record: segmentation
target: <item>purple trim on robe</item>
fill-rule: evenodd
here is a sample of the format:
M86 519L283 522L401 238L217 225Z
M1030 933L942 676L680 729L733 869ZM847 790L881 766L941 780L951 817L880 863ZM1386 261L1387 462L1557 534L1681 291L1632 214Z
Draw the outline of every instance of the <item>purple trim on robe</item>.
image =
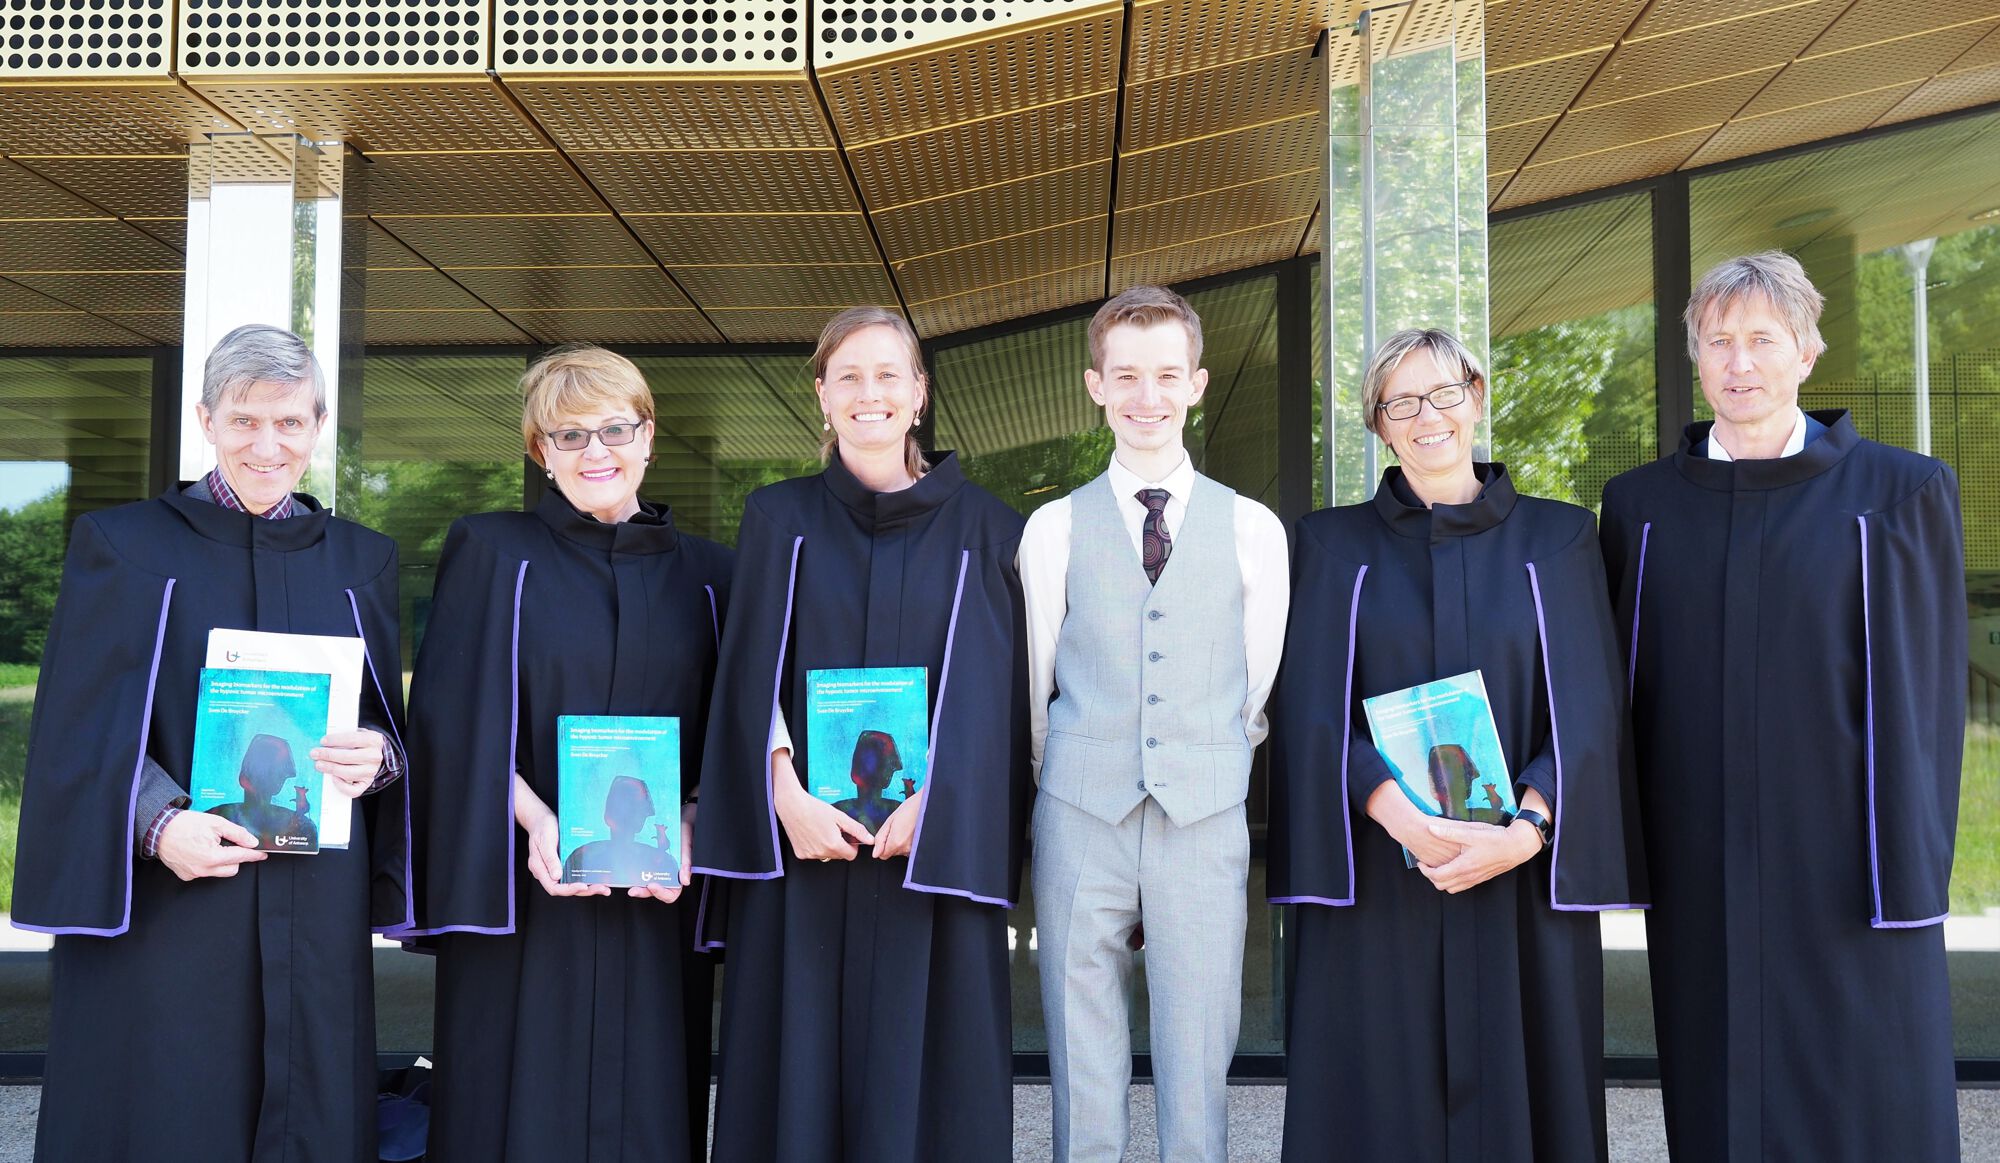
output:
M766 880L781 878L784 873L775 800L771 792L771 752L781 711L781 700L786 652L795 597L798 565L804 537L795 534L789 571L785 611L774 673L770 720L764 752L763 783L768 812L773 855L773 871L766 873L748 873L705 866L694 866L690 871L735 879Z
M1876 781L1872 644L1872 629L1869 611L1868 540L1865 514L1856 516L1859 531L1864 641L1865 708L1864 720L1870 873L1873 911L1869 926L1875 929L1904 929L1929 927L1943 922L1949 914L1942 914L1928 919L1908 921L1884 920L1880 879L1880 861L1876 806Z
M1350 881L1348 894L1343 900L1304 895L1269 898L1271 904L1296 904L1307 903L1341 907L1353 906L1356 902L1356 876L1349 790L1349 750L1351 746L1353 677L1359 606L1363 583L1369 567L1364 564L1359 567L1353 587L1348 626L1347 660L1343 696L1343 730L1341 750L1339 795L1342 807L1342 819Z
M1628 708L1632 704L1636 689L1636 663L1639 645L1639 634L1643 588L1643 577L1651 526L1652 522L1645 522L1642 527L1642 536L1636 575L1631 636L1631 646L1628 658Z
M962 897L981 903L998 905L1004 908L1014 908L1014 902L1003 898L984 896L962 889L922 884L914 880L917 855L929 802L928 788L934 783L936 774L935 757L938 743L940 722L949 678L965 578L969 565L970 549L961 549L961 560L948 627L946 643L940 672L937 701L932 714L926 764L926 788L911 842L903 887L922 892Z
M708 907L711 881L704 880L699 898L695 926L695 939L693 947L696 952L710 952L724 948L726 943L720 940L704 940L706 914Z
M704 584L703 588L707 596L710 608L712 628L716 646L720 648L720 634L718 605L714 587L709 584Z
M512 935L516 930L516 837L514 776L518 766L519 678L519 642L522 592L529 561L520 561L514 593L510 643L510 716L506 831L508 836L507 878L507 923L503 926L445 925L427 929L410 929L394 934L400 937L433 936L451 932L460 932L484 935Z
M386 935L400 934L414 927L413 825L406 785L404 800L403 818L405 833L405 917L400 924L375 927L372 931ZM392 718L387 716L388 703L368 646L354 591L349 588L344 591L349 600L357 635L362 641L364 649L364 664L388 720L388 726L398 748L406 758L409 753ZM358 800L350 801L350 811L359 811ZM407 764L403 777L408 778Z
M133 891L133 838L137 802L150 730L150 721L171 597L178 580L169 576L165 580L139 735L138 755L133 772L124 832L126 847L124 908L120 923L114 928L83 926L43 926L12 920L13 927L54 935L118 936L126 933L130 927Z
M1557 897L1558 867L1563 830L1563 812L1566 798L1562 790L1562 754L1554 690L1553 661L1548 648L1544 608L1535 564L1529 561L1526 565L1534 605L1549 712L1556 796L1550 846L1549 898L1552 909L1559 911L1593 912L1650 908L1649 904L1623 903L1594 904L1586 903L1564 904Z

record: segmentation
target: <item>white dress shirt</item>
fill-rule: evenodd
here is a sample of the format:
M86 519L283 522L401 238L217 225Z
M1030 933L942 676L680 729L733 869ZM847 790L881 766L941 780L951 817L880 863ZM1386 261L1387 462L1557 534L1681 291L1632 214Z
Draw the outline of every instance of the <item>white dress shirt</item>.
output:
M1282 653L1289 599L1289 551L1284 527L1274 513L1254 500L1238 495L1234 499L1234 529L1237 558L1243 581L1244 636L1248 686L1242 721L1251 746L1259 744L1270 731L1264 712ZM1071 499L1065 496L1033 512L1027 523L1016 558L1026 602L1033 768L1038 779L1048 727L1048 707L1053 695L1057 644L1067 609L1067 577L1071 540ZM1146 482L1113 457L1108 480L1138 559L1142 555L1143 529L1147 508L1135 495L1143 488L1165 488L1170 495L1163 516L1170 541L1182 527L1197 473L1184 452L1179 464L1160 481ZM1165 569L1174 568L1171 550Z
M1778 458L1790 457L1802 451L1805 444L1807 429L1807 419L1805 413L1795 405L1795 423L1791 433ZM1712 428L1707 439L1709 459L1730 462L1736 459L1721 443Z

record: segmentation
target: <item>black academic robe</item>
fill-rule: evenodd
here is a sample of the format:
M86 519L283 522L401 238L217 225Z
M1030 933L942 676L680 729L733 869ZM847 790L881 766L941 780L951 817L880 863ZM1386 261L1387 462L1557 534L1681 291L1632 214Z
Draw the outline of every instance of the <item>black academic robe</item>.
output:
M23 793L13 923L53 933L51 1022L36 1152L42 1159L374 1160L376 1074L370 930L407 923L407 812L402 781L358 801L349 849L273 855L230 876L183 883L162 863L136 857L133 812L142 757L148 755L185 788L190 773L199 685L209 630L218 627L365 638L368 661L361 718L395 728L400 719L396 545L299 497L302 514L273 522L170 491L161 497L81 517L75 524L37 692Z
M1014 562L1023 518L965 478L954 454L945 454L925 478L900 493L872 494L836 459L823 474L770 485L749 496L740 532L737 609L726 631L706 754L695 865L729 880L727 918L708 913L708 940L727 942L714 1157L740 1163L870 1160L882 1163L1011 1158L1011 1030L1005 909L1016 897L1029 794L1023 597ZM807 777L805 675L809 669L926 666L932 705L931 762L912 856L877 862L866 847L853 862L798 862L771 807L768 757L774 721L781 714L795 742L794 765Z
M1372 502L1308 514L1295 528L1293 589L1284 663L1274 696L1269 884L1272 902L1297 905L1288 1027L1290 1086L1283 1156L1289 1160L1399 1160L1414 1163L1559 1163L1605 1159L1600 909L1643 907L1646 897L1633 799L1630 739L1619 689L1619 659L1591 514L1572 505L1516 495L1503 465L1478 465L1483 490L1472 503L1423 508L1391 467ZM1517 794L1535 788L1553 807L1554 839L1539 856L1462 894L1445 895L1405 862L1402 848L1365 814L1366 800L1391 772L1371 739L1362 699L1475 669L1480 670Z
M693 948L701 880L673 904L634 899L618 888L608 897L551 898L526 870L526 838L515 822L511 773L518 771L549 807L559 804L557 721L561 715L643 715L680 717L683 795L698 779L716 647L728 601L732 553L717 544L677 532L667 511L649 505L625 523L600 524L551 489L533 513L496 512L459 519L448 534L411 692L412 798L417 840L418 917L412 933L433 939L438 953L430 1158L444 1161L701 1159L706 1135L713 962ZM678 832L678 805L655 805Z
M1604 490L1604 547L1627 665L1655 906L1647 922L1669 1145L1678 1160L1935 1160L1959 1157L1951 1024L1941 920L1947 912L1965 712L1968 637L1961 530L1954 474L1941 462L1859 438L1845 412L1822 412L1827 431L1793 457L1730 463L1695 453L1710 425L1692 425L1676 454L1613 479Z

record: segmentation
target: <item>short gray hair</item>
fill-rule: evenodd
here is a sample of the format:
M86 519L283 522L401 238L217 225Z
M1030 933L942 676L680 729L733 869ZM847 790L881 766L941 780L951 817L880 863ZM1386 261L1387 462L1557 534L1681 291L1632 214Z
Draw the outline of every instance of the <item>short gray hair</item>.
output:
M1817 357L1827 347L1817 326L1825 301L1796 259L1782 250L1770 250L1727 260L1709 269L1694 286L1684 315L1690 358L1699 362L1701 324L1712 314L1719 314L1745 300L1762 298L1780 316L1805 354Z
M212 415L226 396L241 393L254 383L311 384L315 417L324 417L327 411L324 375L308 344L293 332L265 324L246 324L231 331L219 341L206 360L200 404Z
M1428 352L1440 367L1470 383L1472 392L1483 405L1486 393L1486 376L1470 349L1451 333L1435 328L1409 328L1394 333L1380 344L1368 362L1362 382L1363 425L1369 432L1379 434L1378 424L1382 392L1405 357L1418 350Z

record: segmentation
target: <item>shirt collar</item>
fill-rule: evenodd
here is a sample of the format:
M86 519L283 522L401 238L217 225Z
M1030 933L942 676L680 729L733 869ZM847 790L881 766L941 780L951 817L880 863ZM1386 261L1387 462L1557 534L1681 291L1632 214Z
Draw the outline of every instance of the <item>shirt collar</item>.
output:
M1807 432L1807 422L1806 413L1794 405L1795 423L1785 445L1779 455L1780 459L1795 455L1803 450ZM1719 461L1731 462L1736 459L1721 445L1711 428L1708 438L1708 458Z
M209 471L203 481L211 500L218 505L228 510L247 513L247 507L228 484L218 466ZM288 493L282 500L258 516L266 519L281 520L293 515L294 503L292 494Z
M1158 481L1147 481L1125 466L1114 454L1108 470L1109 482L1115 494L1121 498L1130 498L1142 488L1164 488L1173 499L1186 503L1191 493L1196 474L1190 458L1184 450L1177 465Z

